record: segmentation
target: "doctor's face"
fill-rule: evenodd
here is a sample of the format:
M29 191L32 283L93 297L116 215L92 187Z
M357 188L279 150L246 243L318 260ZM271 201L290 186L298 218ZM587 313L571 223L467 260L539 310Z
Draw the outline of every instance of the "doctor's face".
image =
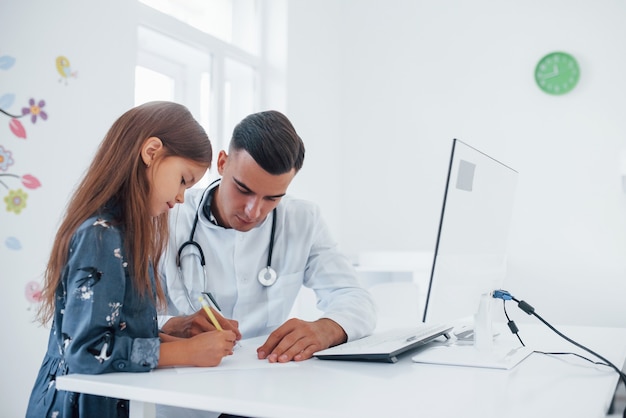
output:
M273 175L261 168L245 150L236 150L229 155L224 151L219 152L217 164L218 171L222 178L221 184L215 193L213 211L220 225L240 231L248 231L260 224L277 205L286 193L288 187L296 173L295 168L286 174Z

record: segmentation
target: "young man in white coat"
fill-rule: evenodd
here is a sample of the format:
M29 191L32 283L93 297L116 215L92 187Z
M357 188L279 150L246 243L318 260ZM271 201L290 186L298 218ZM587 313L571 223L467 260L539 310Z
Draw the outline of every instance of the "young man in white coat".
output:
M188 189L185 201L170 212L170 244L160 272L168 303L168 314L160 318L161 330L171 336L188 337L214 328L201 308L199 300L203 292L210 293L220 309L219 321L224 329L234 329L239 339L267 335L267 340L257 349L258 357L273 362L303 361L310 358L317 351L371 334L376 324L375 308L369 293L360 286L354 269L347 257L340 252L316 204L286 195L288 186L303 165L305 150L303 142L286 116L276 110L250 114L235 127L228 151L219 151L216 168L221 177L205 189ZM317 307L323 314L313 322L297 319L287 319L302 285L313 289L317 299Z

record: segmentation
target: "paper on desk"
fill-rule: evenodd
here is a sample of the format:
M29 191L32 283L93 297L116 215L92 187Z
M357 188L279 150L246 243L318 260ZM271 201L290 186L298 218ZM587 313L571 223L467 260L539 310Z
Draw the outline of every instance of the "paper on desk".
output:
M262 360L258 359L256 349L266 340L261 338L252 338L252 339L240 341L234 350L233 355L224 357L219 365L215 367L175 367L176 373L192 373L215 372L234 370L243 370L258 369L278 367L296 367L297 363L292 361L287 363L271 363L266 360Z

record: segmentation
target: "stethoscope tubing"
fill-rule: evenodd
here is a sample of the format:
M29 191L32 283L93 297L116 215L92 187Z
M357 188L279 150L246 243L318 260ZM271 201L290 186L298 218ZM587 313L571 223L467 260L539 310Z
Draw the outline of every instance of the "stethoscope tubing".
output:
M189 290L184 282L182 273L181 256L183 250L189 245L197 248L200 259L200 263L203 270L203 290L206 291L207 280L206 267L206 261L204 253L200 245L194 238L199 219L199 214L204 202L207 193L209 193L212 187L219 179L211 183L204 191L197 209L191 231L188 240L181 244L176 255L176 262L181 282L184 289L186 298L190 306L195 310L196 308L192 301ZM272 222L268 252L267 265L258 273L258 280L260 284L266 287L272 286L277 280L278 276L275 270L271 267L275 237L277 210L275 207L272 212Z

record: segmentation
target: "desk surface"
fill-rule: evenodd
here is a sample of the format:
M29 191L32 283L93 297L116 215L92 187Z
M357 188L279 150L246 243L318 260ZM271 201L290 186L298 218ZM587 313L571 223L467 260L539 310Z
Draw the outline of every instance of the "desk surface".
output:
M607 367L593 365L575 356L550 356L534 353L510 371L412 363L410 353L394 364L312 360L286 365L272 365L248 369L214 369L210 371L182 369L161 369L146 373L119 373L100 375L70 375L57 378L58 389L131 399L131 415L140 406L143 415L146 406L156 403L225 412L245 416L278 418L285 417L406 417L410 416L435 417L525 418L531 416L600 418L605 417L618 381L618 373ZM573 327L556 327L564 334L608 359L621 368L626 358L626 329ZM566 342L544 326L524 324L520 326L520 335L527 346L535 350L577 352L595 360L591 355ZM257 341L247 341L244 347L233 355L252 356ZM506 333L499 337L517 341L513 335Z

